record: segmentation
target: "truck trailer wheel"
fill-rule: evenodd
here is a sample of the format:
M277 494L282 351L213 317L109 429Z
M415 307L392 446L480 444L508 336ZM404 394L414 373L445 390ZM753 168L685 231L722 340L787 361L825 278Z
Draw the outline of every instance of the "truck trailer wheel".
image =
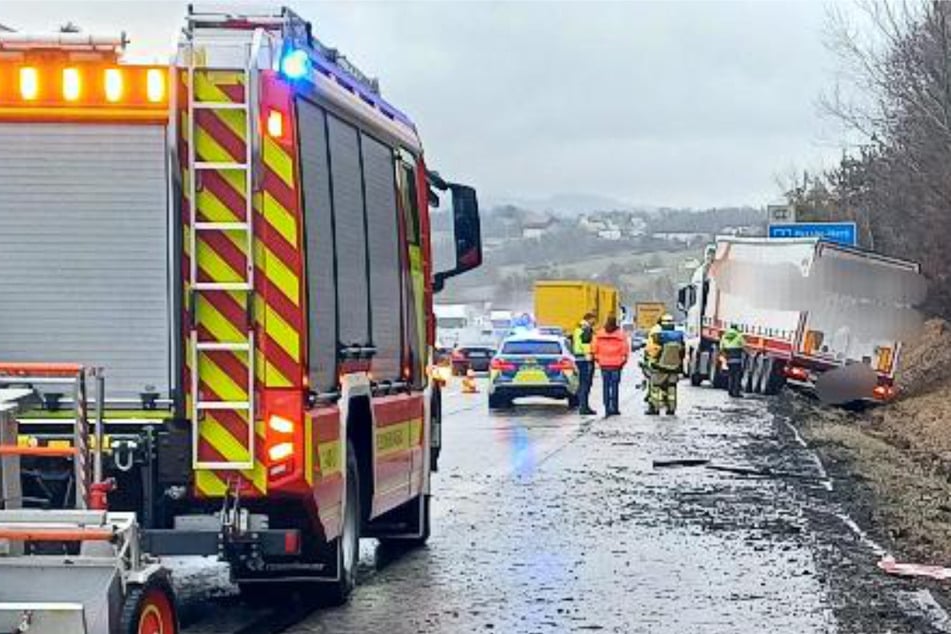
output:
M355 452L352 443L348 440L347 447L345 506L340 535L335 541L337 557L337 580L320 588L321 599L330 605L341 605L346 602L356 583L356 574L359 555L359 547L361 516L359 471Z
M689 359L688 372L691 385L695 387L700 386L704 378L700 372L699 365L699 351L695 350L690 353Z
M119 632L123 634L178 634L179 628L175 606L174 594L166 580L154 579L141 586L130 586L123 602Z

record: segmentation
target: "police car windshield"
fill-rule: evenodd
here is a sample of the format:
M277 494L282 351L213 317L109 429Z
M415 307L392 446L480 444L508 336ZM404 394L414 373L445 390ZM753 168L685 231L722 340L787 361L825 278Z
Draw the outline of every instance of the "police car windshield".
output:
M559 342L532 340L505 341L502 350L502 354L521 355L558 355L563 353Z

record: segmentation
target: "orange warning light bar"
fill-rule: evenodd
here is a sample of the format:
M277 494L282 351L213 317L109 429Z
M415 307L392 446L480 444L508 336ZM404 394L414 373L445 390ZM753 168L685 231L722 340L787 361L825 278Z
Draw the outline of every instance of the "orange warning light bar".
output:
M46 121L71 120L162 122L168 118L169 69L164 67L105 64L98 62L27 60L0 61L0 120Z

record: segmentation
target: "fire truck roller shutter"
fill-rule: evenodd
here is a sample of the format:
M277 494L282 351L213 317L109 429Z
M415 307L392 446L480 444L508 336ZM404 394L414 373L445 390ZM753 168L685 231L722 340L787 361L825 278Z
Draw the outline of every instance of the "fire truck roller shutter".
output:
M366 235L364 200L358 129L331 115L327 114L328 136L330 151L332 193L336 243L339 314L344 317L339 323L339 341L344 345L370 345Z
M366 197L370 270L370 286L372 313L372 340L376 350L372 367L374 377L380 379L399 379L401 362L401 312L399 232L396 198L395 167L392 149L364 133L361 139Z
M0 134L0 359L36 362L74 362L105 367L108 397L138 399L142 391L156 391L164 398L170 394L172 349L168 224L168 189L165 128L161 126L110 124L1 123Z
M320 107L299 98L297 102L304 215L304 229L306 238L309 363L310 385L320 391L333 391L336 385L337 302L334 263L334 238L325 112Z

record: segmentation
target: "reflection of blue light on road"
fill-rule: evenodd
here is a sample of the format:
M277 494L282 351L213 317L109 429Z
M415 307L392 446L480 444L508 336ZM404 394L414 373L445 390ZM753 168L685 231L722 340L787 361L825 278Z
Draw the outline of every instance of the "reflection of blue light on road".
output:
M511 439L512 456L514 471L518 477L522 477L529 476L533 474L535 467L535 458L534 447L528 433L524 427L519 426L512 430Z

